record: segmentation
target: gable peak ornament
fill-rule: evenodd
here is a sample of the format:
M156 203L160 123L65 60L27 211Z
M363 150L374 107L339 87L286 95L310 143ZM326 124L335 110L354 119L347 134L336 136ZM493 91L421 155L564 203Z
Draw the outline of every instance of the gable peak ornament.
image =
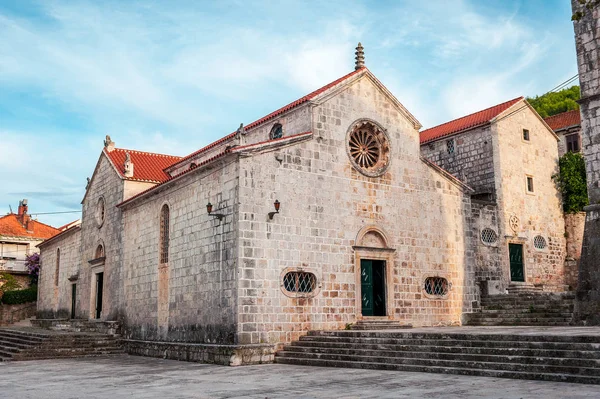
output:
M361 43L359 42L357 48L356 46L355 59L355 70L357 70L364 67L365 66L364 49Z
M115 144L111 139L109 135L106 135L106 137L104 141L104 146L108 152L110 152L114 150L115 146Z

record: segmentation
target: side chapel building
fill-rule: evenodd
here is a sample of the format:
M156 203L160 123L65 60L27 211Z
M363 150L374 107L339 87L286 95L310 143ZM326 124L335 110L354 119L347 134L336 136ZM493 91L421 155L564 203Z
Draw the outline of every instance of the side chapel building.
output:
M460 120L418 133L422 125L364 65L362 47L358 45L356 70L183 158L117 148L108 136L82 202L82 223L43 242L38 317L66 317L121 321L124 337L142 353L160 355L150 349L153 343L177 343L179 351L189 351L185 344L209 344L219 348L245 349L288 343L311 329L342 329L361 318L384 318L418 326L461 324L465 315L478 309L481 291L500 292L513 287L552 291L565 290L564 231L559 195L551 181L558 156L555 134L521 97L466 120ZM236 364L256 361L232 357L225 363Z

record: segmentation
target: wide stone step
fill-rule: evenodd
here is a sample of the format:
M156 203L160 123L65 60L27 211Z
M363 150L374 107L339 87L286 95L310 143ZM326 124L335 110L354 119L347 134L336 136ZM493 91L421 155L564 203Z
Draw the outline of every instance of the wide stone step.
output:
M0 340L21 343L38 343L43 341L47 339L48 338L43 338L27 336L20 336L16 334L0 334Z
M277 358L289 356L294 358L319 359L333 361L394 364L448 368L461 368L485 370L495 370L519 372L528 372L532 368L530 364L478 361L447 360L443 360L428 358L413 358L381 357L368 355L364 356L323 353L321 354L316 354L296 352L291 353L283 351L277 354ZM592 376L600 378L600 368L580 367L558 366L543 364L536 364L535 367L536 372L544 373L559 374Z
M402 352L415 352L432 353L486 355L537 357L553 357L587 359L600 359L600 352L597 348L573 349L559 349L552 347L543 348L548 344L543 343L534 347L520 347L516 348L511 346L503 347L495 347L491 342L489 346L467 346L468 343L463 343L463 346L438 346L434 344L428 345L408 345L400 343L392 344L376 344L333 342L307 341L301 341L299 342L294 342L284 348L287 350L295 350L295 348L303 348L319 350L362 350L381 351L379 350Z
M0 328L0 336L26 337L38 338L43 339L48 338L52 335L43 333L26 330L20 330L12 329Z
M33 342L25 340L13 339L4 338L0 337L0 345L11 346L22 348L27 348L39 344L39 342Z
M320 359L309 359L275 356L275 363L300 365L330 367L360 368L367 369L407 371L441 373L461 375L482 376L501 378L524 379L578 383L593 384L600 384L600 378L591 376L570 375L543 373L530 371L524 372L460 368L442 367L416 365L396 364L373 362L335 361Z
M536 342L563 342L586 343L593 343L600 344L600 336L592 335L545 335L535 334L525 335L505 333L501 334L492 333L486 334L476 334L455 332L443 333L417 332L405 332L401 331L387 332L361 331L341 330L339 331L309 331L307 335L300 338L303 339L309 339L309 337L335 337L336 339L351 338L401 339L412 339L444 341L459 340L459 341L468 340L503 341Z
M355 348L347 349L343 348L319 347L286 346L280 355L295 357L295 353L310 354L318 355L323 354L332 355L361 356L397 358L428 359L443 360L485 362L514 363L520 363L530 365L545 365L569 367L579 367L596 368L600 369L600 359L581 358L576 351L571 357L561 356L557 357L549 356L519 356L515 354L471 354L460 351L461 352L447 353L439 352L380 350L359 349ZM551 355L554 353L549 353L546 355Z
M515 340L503 339L498 339L494 336L480 336L469 338L456 337L452 338L411 337L407 338L385 337L372 336L368 337L352 336L302 336L298 342L307 342L305 341L328 343L334 342L348 344L364 344L395 345L400 344L418 346L432 346L461 347L465 346L472 347L519 348L546 349L569 350L600 350L600 343L597 338L588 342L582 341L548 340L555 337L543 337L511 336L506 338L512 338ZM522 339L520 338L538 338L538 340ZM582 338L580 337L563 337L566 338ZM382 331L381 335L386 334Z

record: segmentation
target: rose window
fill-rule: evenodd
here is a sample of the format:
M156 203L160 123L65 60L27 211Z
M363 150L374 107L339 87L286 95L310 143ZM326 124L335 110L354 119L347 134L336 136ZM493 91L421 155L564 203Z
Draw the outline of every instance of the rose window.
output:
M385 133L383 128L370 121L360 121L353 126L348 136L348 153L354 167L364 174L371 177L375 177L384 173L389 163L389 141Z

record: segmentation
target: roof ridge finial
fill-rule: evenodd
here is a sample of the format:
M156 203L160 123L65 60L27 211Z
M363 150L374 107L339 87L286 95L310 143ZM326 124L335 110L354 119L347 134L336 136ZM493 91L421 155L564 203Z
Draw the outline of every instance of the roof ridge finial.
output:
M361 43L359 42L355 53L356 57L355 58L356 62L355 63L355 70L357 70L364 67L365 66L364 59L364 49Z

